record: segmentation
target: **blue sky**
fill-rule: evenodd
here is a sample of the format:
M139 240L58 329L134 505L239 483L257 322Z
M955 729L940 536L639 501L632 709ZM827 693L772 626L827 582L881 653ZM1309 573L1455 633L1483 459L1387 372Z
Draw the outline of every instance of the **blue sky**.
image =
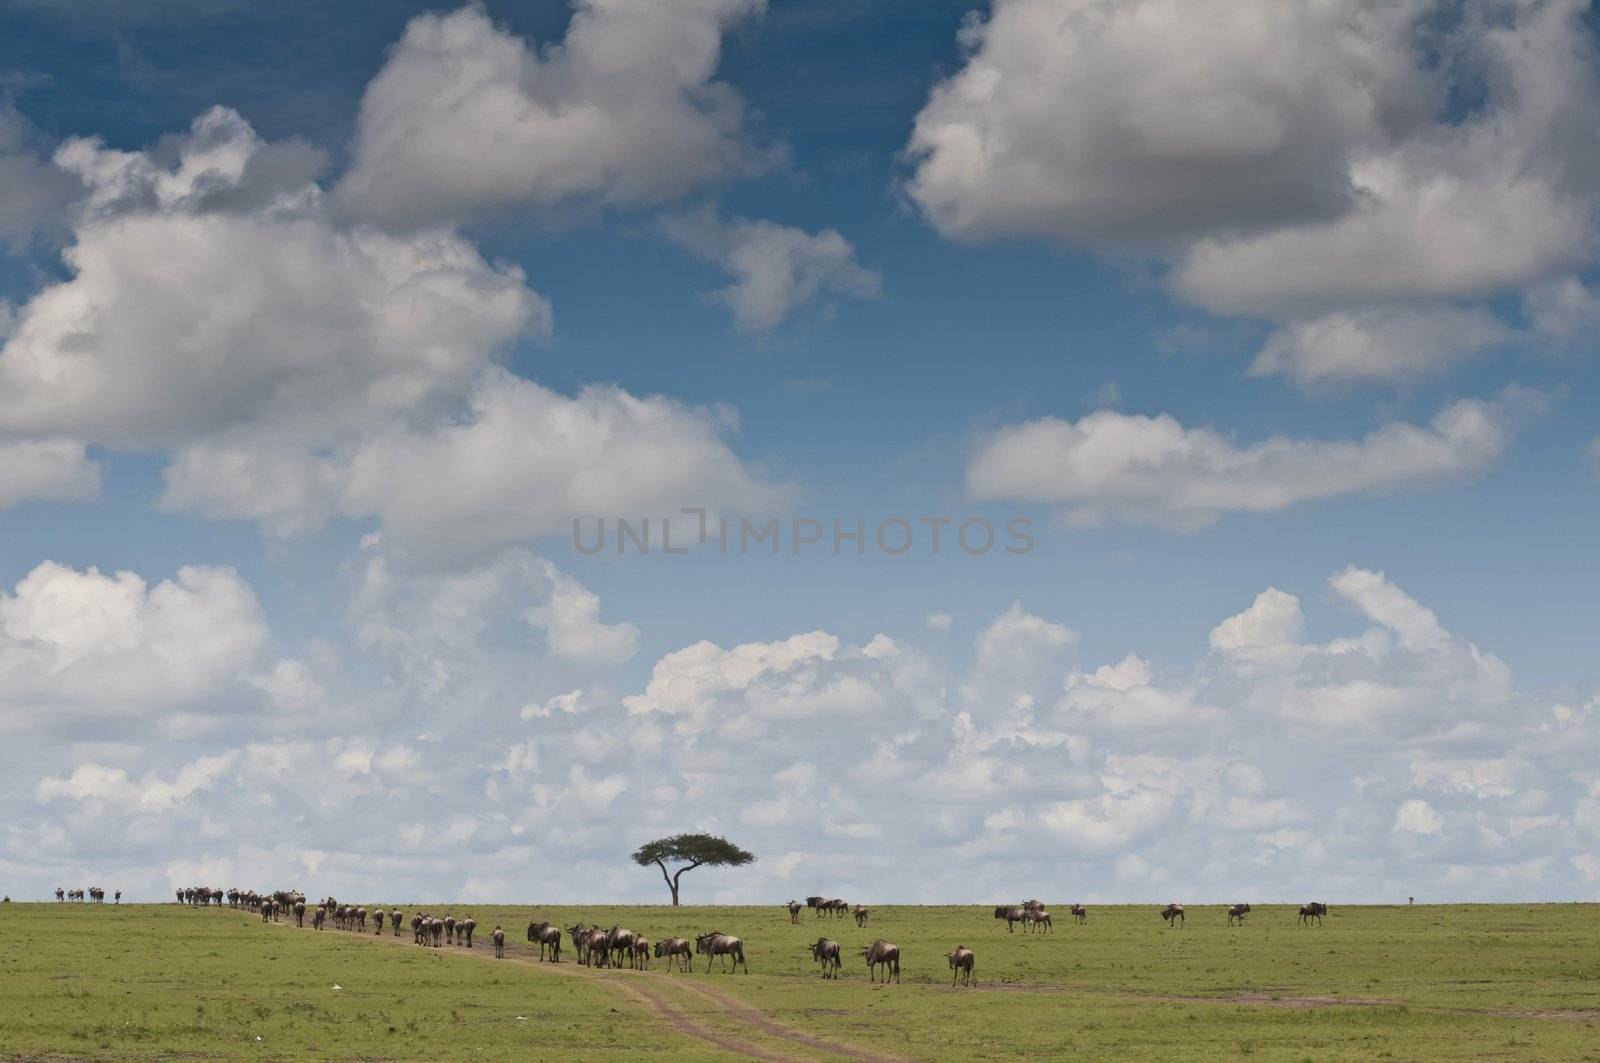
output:
M1597 475L1595 217L1600 175L1593 11L1570 0L1484 6L1235 4L1198 23L1142 0L847 4L696 0L671 17L627 1L479 6L81 3L0 5L0 179L14 208L0 210L0 455L0 719L10 734L0 805L13 822L0 854L14 896L86 875L154 896L192 879L499 899L574 890L652 895L595 837L703 827L752 843L760 871L716 886L731 901L815 890L950 901L1018 891L988 870L949 882L920 863L953 847L975 867L1018 858L1030 892L1122 897L1294 896L1323 881L1351 896L1594 896L1600 885L1595 649ZM585 556L570 546L572 519L666 516L695 505L762 519L1027 518L1036 544L1026 556L886 555ZM377 863L369 822L333 810L379 804L512 870L495 877L418 854L404 837ZM813 889L800 867L879 852L892 837L902 869ZM285 812L283 832L245 845L216 822L266 807ZM571 853L572 877L535 870L533 838ZM1211 856L1182 840L1199 828L1227 834ZM1052 843L1020 858L1031 821ZM911 793L883 812L881 787Z

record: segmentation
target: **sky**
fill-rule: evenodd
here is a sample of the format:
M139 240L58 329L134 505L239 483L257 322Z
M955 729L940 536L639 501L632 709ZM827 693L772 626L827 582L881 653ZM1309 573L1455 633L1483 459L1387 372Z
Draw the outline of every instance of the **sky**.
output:
M1579 0L1196 0L725 0L323 4L0 0L0 889L18 899L97 884L140 901L196 884L424 901L660 901L662 884L627 858L642 841L688 830L723 834L758 854L754 866L686 878L686 901L767 904L816 893L871 902L1428 901L1600 899L1600 567L1593 562L1600 509L1600 16Z

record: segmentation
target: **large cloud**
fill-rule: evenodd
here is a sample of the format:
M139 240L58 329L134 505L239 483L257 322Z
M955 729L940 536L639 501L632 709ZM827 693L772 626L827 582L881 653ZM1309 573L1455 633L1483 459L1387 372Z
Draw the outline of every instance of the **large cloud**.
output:
M942 232L963 239L1037 235L1088 243L1167 242L1219 230L1248 230L1340 215L1356 198L1345 164L1350 154L1425 119L1433 96L1404 40L1416 4L1199 2L1078 0L997 0L987 19L968 21L961 34L968 58L957 74L936 85L916 121L909 148L918 163L908 191Z
M312 177L321 159L300 143L264 143L237 113L216 107L150 152L118 152L88 140L70 140L57 151L57 163L81 176L89 189L65 257L73 276L39 292L21 308L0 352L0 445L18 458L0 477L0 506L28 497L68 497L93 492L97 479L84 445L167 453L165 506L211 517L255 520L278 533L302 532L337 514L381 520L394 538L440 549L481 550L566 529L574 517L663 511L686 505L728 508L739 499L758 507L780 497L723 444L732 416L602 387L563 397L495 366L519 337L548 333L551 308L514 265L490 264L462 237L439 229L396 236L334 222Z
M523 286L520 271L495 271L455 237L401 240L370 233L340 234L312 219L140 214L83 226L66 257L76 276L39 294L26 305L0 359L5 398L0 405L0 429L16 433L61 432L119 448L166 446L200 435L253 428L292 431L312 443L325 443L364 419L408 411L461 391L490 353L543 315L543 303Z
M449 222L514 206L642 205L676 198L710 179L757 168L765 160L743 137L743 103L727 85L713 80L725 28L764 7L763 0L700 0L663 5L622 0L579 0L564 42L539 50L492 23L480 6L415 17L362 98L352 167L337 189L342 206L356 216L402 226Z
M1200 527L1229 512L1268 512L1309 500L1442 482L1482 470L1505 450L1512 433L1511 411L1523 400L1514 397L1497 404L1463 399L1444 408L1427 427L1391 422L1352 442L1277 437L1243 446L1208 428L1187 428L1169 415L1147 416L1098 411L1073 422L1051 417L1004 427L981 439L969 458L967 492L978 499L1022 501L1061 507L1075 522L1092 523L1108 520L1146 522L1179 527Z
M995 0L988 16L962 29L966 59L957 73L935 86L915 125L907 151L916 166L907 190L936 228L959 240L1036 237L1105 249L1152 251L1171 262L1170 287L1181 299L1216 314L1307 320L1401 302L1449 315L1450 300L1487 298L1528 287L1594 260L1600 184L1600 64L1583 0L1549 0L1461 7L1438 0L1366 1ZM1439 352L1440 333L1425 336L1416 353L1397 345L1393 328L1343 336L1335 375L1388 380L1444 371L1458 357ZM1327 375L1327 343L1294 378L1303 383ZM1282 339L1264 354L1267 364L1285 364ZM1463 344L1468 352L1484 343L1481 325Z
M200 566L182 567L174 578L151 585L132 571L106 575L92 568L83 572L45 561L23 578L10 595L0 591L0 725L6 730L78 730L95 723L108 731L181 713L239 709L250 704L229 689L263 649L269 635L254 593L233 570Z
M39 292L22 307L0 353L0 435L72 439L115 448L184 448L175 500L202 509L228 509L191 475L231 446L256 454L312 454L379 420L433 409L465 392L476 373L519 333L548 326L548 307L514 268L493 268L462 240L439 232L403 238L334 228L323 217L317 185L307 183L302 149L263 143L236 113L215 107L156 153L118 152L86 140L70 140L57 151L58 164L81 175L90 189L65 257L73 276Z

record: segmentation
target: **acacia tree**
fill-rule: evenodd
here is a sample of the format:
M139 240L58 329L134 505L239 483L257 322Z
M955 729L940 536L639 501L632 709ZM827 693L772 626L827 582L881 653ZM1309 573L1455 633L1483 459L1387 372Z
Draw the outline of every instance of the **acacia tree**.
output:
M679 905L679 881L683 874L700 866L729 867L742 866L755 861L755 855L722 837L705 834L680 834L649 842L639 848L631 858L643 868L655 864L660 870L669 888L674 906ZM682 865L669 871L668 862Z

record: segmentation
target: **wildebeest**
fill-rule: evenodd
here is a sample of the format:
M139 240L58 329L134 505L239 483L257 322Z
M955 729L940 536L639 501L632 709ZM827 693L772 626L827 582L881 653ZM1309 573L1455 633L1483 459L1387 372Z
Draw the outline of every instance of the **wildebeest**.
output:
M58 887L55 891L55 899L59 902L64 902L65 898L65 889ZM179 891L179 899L181 903L181 891Z
M325 908L319 906L313 913L313 927L318 931L322 931L327 912Z
M974 952L964 946L959 946L947 956L952 973L952 985L954 985L958 976L962 977L964 985L970 984L975 962Z
M261 916L263 922L271 921L273 917L274 902L268 900L263 902L261 909Z
M813 959L821 965L823 979L837 979L842 965L840 944L836 941L820 936L816 943L809 947Z
M799 914L803 907L798 901L791 899L786 906L790 917L791 923L798 923L799 918Z
M633 950L634 932L614 924L608 931L598 931L590 938L589 949L592 964L595 950L599 949L604 953L605 965L620 967L625 958L632 966L635 962Z
M1008 932L1014 932L1014 924L1025 919L1025 909L1019 906L997 906L994 910L994 918L998 920L1003 919L1007 921L1008 927Z
M1053 931L1053 921L1050 913L1047 909L1041 908L1025 909L1023 919L1025 930L1034 929L1034 930Z
M391 918L392 932L394 936L399 936L401 930L403 919L403 914L398 908L391 911Z
M498 925L493 932L492 937L494 944L496 959L504 958L505 935L503 930Z
M463 936L466 947L473 948L472 940L476 925L476 920L469 917L458 923L458 932Z
M1327 910L1327 905L1314 901L1300 907L1298 922L1309 926L1313 919L1320 925Z
M742 963L748 975L748 965L745 959L741 939L714 931L708 931L696 937L696 953L708 955L707 973L709 973L713 958L721 957L725 966L729 956L734 960L732 970L737 970Z
M680 971L688 971L692 957L691 944L687 939L676 937L657 942L654 947L654 953L657 959L665 957L668 961L670 970L675 956L681 963Z
M578 963L587 966L605 966L607 958L605 932L595 928L591 928L580 922L574 926L567 928L577 954Z
M1080 903L1076 903L1071 906L1070 912L1075 922L1080 923L1086 922L1087 916L1086 908Z
M858 927L864 926L868 919L870 910L865 905L858 904L853 907L853 914Z
M114 903L119 905L122 895L122 891L118 890L114 894Z
M304 923L305 903L303 900L296 900L293 906L293 913L295 917L296 926L303 928Z
M444 928L444 921L436 918L431 921L431 928L432 943L433 947L441 947Z
M1252 910L1248 903L1239 903L1230 906L1227 911L1227 917L1228 925L1232 925L1236 922L1241 925L1244 921L1246 915Z
M412 916L411 922L414 938L414 943L419 945L423 944L424 933L423 929L424 921L422 914L418 913Z
M632 947L634 962L636 968L645 970L649 969L650 943L643 935L635 937Z
M588 961L588 938L590 931L586 925L580 922L579 924L566 928L574 946L577 962L581 965L586 965Z
M900 949L891 943L882 939L878 939L861 952L869 968L869 980L875 982L876 967L881 964L885 967L885 982L887 983L891 974L897 984L900 979Z
M825 905L827 899L820 896L808 896L805 901L807 907L813 909L818 917L822 916L825 912Z
M375 935L381 935L387 915L385 910L378 908L374 913Z
M545 962L548 949L551 962L559 962L561 946L561 930L547 921L542 921L535 923L530 923L527 932L527 941L538 943L540 952L540 961Z
M623 959L627 959L631 967L637 965L637 953L634 946L639 937L633 931L620 927L614 926L609 934L613 956L613 964L620 967Z
M444 927L444 936L446 944L455 945L455 931L456 921L453 915L448 915L443 919Z
M1161 917L1173 927L1177 927L1183 924L1185 917L1183 906L1170 902L1161 912Z

